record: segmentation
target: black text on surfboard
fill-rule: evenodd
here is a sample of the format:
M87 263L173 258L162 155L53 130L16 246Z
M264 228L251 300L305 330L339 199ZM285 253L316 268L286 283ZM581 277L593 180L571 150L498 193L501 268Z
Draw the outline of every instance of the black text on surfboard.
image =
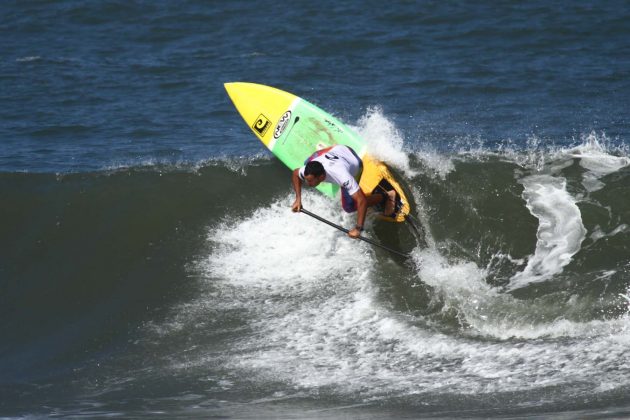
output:
M274 131L274 139L278 139L282 134L286 128L289 123L292 114L290 110L285 112L279 120Z

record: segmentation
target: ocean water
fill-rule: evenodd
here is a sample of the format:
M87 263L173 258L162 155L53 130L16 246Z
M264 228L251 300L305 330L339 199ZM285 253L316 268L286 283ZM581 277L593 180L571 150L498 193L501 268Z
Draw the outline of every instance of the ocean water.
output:
M0 417L139 418L418 418L487 417L621 418L630 416L630 123L628 116L630 92L630 5L623 1L589 2L348 2L52 1L2 1L0 17ZM411 191L422 232L416 239L407 228L369 219L366 236L411 255L407 262L290 210L293 199L288 170L270 155L244 124L222 87L232 80L272 85L304 97L352 126L369 142L371 152L387 162ZM351 226L354 219L316 191L306 191L304 206L339 224Z

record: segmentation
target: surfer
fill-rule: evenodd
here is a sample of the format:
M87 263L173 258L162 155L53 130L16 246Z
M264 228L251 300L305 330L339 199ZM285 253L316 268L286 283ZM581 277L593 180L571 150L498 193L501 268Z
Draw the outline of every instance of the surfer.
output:
M341 186L341 194L342 208L349 213L357 211L357 219L356 226L347 234L353 238L359 237L363 227L368 207L380 204L384 205L383 215L389 215L394 214L396 191L378 192L366 196L359 186L358 180L361 176L363 163L360 158L352 148L342 145L336 145L316 152L307 159L304 166L293 171L292 178L292 183L296 194L296 198L292 206L293 212L299 212L302 207L301 202L301 185L304 180L310 187L315 187L322 182L329 182Z

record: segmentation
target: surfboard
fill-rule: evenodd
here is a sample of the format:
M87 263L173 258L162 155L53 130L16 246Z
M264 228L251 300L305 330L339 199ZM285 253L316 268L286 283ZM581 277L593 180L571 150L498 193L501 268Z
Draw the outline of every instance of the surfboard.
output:
M339 144L351 147L363 160L363 170L359 184L365 194L370 195L381 189L396 191L396 213L390 217L379 215L381 219L396 222L403 222L411 210L409 201L401 185L393 176L387 165L369 155L367 142L355 132L333 116L298 96L273 87L254 83L232 82L224 85L229 96L242 117L258 139L281 161L291 170L303 166L306 159L319 150ZM339 186L323 182L316 188L329 197L338 196Z

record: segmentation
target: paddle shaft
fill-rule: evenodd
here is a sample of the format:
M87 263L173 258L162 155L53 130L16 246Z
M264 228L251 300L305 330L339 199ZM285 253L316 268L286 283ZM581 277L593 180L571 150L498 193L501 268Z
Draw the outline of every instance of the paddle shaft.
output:
M388 251L394 254L407 258L410 256L408 255L388 247L369 239L359 235L356 239L361 240L370 244ZM309 215L317 220L329 225L347 234L349 230L344 228L321 217L303 208L300 208L300 212Z

